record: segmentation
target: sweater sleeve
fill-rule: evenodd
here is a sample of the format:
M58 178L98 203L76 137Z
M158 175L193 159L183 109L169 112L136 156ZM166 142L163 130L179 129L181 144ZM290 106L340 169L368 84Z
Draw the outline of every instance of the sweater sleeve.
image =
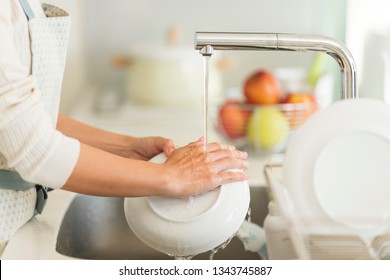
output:
M41 98L41 94L35 78L30 73L30 52L27 21L16 0L0 0L0 57L0 152L7 162L8 167L14 168L25 180L53 188L59 188L64 185L73 171L79 157L80 144L76 139L70 138L57 131L51 122L50 117L45 110Z

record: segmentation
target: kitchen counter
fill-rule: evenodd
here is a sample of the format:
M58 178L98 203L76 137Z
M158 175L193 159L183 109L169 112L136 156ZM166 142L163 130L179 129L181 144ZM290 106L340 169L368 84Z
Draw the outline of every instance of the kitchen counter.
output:
M128 104L124 105L118 110L114 112L106 112L98 114L93 114L87 101L79 103L72 116L77 119L92 125L120 133L126 133L136 136L159 135L172 138L178 146L184 145L197 139L203 134L202 114L201 109L175 108L168 109L164 108L152 108L148 107L142 108ZM15 234L6 247L0 259L72 259L56 252L56 240L61 223L66 211L75 195L74 193L60 190L56 190L49 193L49 199L44 213L32 219L20 229ZM281 159L277 157L263 157L253 154L249 154L249 176L250 174L249 184L253 187L266 185L263 173L263 168L266 163L273 162L280 162ZM218 140L217 135L211 132L209 136L212 141Z

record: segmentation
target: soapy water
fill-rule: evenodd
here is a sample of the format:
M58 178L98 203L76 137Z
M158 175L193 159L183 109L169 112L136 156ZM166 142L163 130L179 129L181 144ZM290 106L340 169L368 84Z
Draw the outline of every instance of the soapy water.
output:
M209 260L213 260L215 254L220 250L221 250L225 249L234 237L235 237L236 233L235 232L232 236L223 243L215 248L211 250L209 258Z
M210 251L210 253L209 260L213 260L215 254L220 250L221 250L225 249L234 237L235 237L236 233L235 232L232 236L223 243L219 245ZM168 255L176 260L189 260L193 259L196 255L182 256L176 256Z
M251 222L251 209L249 206L247 214L247 219L246 219L250 224Z
M191 260L194 256L195 258L195 255L187 256L173 256L169 255L172 257L176 260Z
M232 240L237 234L237 232L235 232L231 237L226 240L226 241L212 249L210 252L209 260L213 260L216 253L226 248ZM172 257L176 260L189 260L193 259L196 255L182 256L176 256L167 254L171 257ZM251 222L251 208L249 207L248 209L246 221Z

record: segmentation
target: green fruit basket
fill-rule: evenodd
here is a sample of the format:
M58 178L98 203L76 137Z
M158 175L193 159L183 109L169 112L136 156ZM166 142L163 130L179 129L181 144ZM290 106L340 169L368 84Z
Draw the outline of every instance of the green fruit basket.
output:
M272 105L259 105L251 104L236 100L225 100L219 107L215 119L214 126L218 134L227 142L242 150L251 151L258 153L280 153L285 151L291 133L296 129L314 113L317 109L316 103L280 103Z

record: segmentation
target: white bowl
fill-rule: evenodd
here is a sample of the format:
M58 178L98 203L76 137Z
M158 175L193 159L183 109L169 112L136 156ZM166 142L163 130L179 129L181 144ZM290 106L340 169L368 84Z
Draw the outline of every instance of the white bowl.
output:
M124 205L125 216L130 227L136 236L147 245L159 251L167 254L171 256L193 256L213 249L227 240L236 233L246 216L249 206L250 197L248 181L243 181L224 185L212 191L195 196L180 199L164 197L149 197L125 198ZM155 162L163 162L166 158L161 155L151 160Z

